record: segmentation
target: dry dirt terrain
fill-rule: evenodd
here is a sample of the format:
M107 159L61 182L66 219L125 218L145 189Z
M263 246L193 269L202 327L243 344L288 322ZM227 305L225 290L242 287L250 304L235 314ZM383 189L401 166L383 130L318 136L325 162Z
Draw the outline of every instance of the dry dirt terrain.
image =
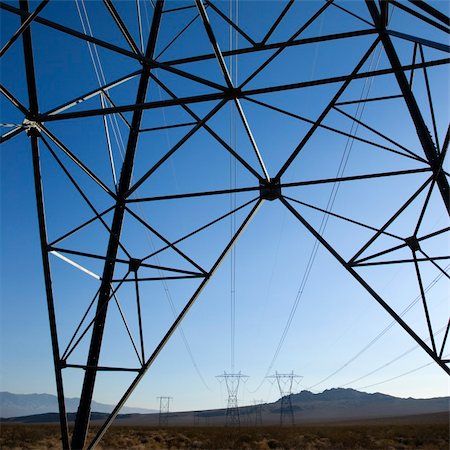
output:
M104 437L98 449L174 449L253 449L257 450L280 449L410 449L440 449L445 450L449 448L449 437L448 414L442 414L411 418L401 418L395 421L375 420L364 423L342 423L288 427L243 427L236 429L208 426L176 427L113 426ZM0 448L4 450L21 449L59 449L58 426L53 424L1 424Z

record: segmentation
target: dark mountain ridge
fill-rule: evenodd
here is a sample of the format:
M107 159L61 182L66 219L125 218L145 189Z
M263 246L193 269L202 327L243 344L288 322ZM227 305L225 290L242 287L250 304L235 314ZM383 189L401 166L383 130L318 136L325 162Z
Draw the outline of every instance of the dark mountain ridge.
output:
M350 420L364 418L376 418L437 413L449 411L449 403L450 397L441 397L425 399L401 398L379 393L368 393L357 391L353 389L335 388L316 394L306 391L291 395L291 401L296 418L307 421L314 420L332 420L336 418ZM274 403L266 406L274 412L279 412L281 407L281 399Z
M380 393L371 394L350 389L336 388L315 394L306 390L290 396L296 423L311 423L377 419L438 414L448 414L450 397L441 397L425 399L405 398L400 398ZM177 425L196 423L200 424L219 425L224 423L226 416L226 409L214 409L214 410L175 412L170 414L170 424ZM143 413L133 408L123 408L122 413L117 418L118 423L125 425L158 425L158 414L148 410ZM3 412L3 393L0 393L1 416L9 422L36 423L53 422L58 420L58 414L23 414L19 417L7 419ZM282 402L282 398L272 403L262 404L262 421L266 424L274 424L279 423ZM255 410L254 406L240 406L239 411L242 424L253 424ZM111 411L100 410L100 407L113 409L111 405L105 405L94 403L92 409L93 413L92 420L104 420L105 414ZM53 397L56 403L56 396L30 396L33 401ZM69 421L74 419L74 410L69 410Z
M377 392L375 393L368 393L349 388L332 388L316 394L306 390L296 394L292 394L292 401L318 401L316 400L330 401L346 400L355 401L360 400L365 402L384 401L392 401L393 399L400 400L425 400L425 401L441 399L442 400L450 400L450 397L438 397L422 399L419 399L411 397L405 398L392 396L390 395Z

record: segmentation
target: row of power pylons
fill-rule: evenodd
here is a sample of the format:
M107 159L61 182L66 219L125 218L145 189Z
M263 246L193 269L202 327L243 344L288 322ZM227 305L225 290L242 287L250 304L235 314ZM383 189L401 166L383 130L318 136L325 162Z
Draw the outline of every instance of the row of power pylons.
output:
M292 401L292 394L294 383L298 384L303 377L292 372L290 373L276 373L265 378L277 384L280 395L280 425L295 425L295 416ZM238 394L241 381L246 381L249 377L240 372L236 373L229 373L225 372L217 377L220 381L224 381L227 388L228 397L226 415L226 426L237 427L241 425L238 401ZM169 421L169 408L172 397L162 396L157 398L160 402L159 417L159 426L167 426ZM255 418L254 425L258 426L262 425L262 413L264 400L254 400L252 410Z
M294 409L292 403L292 394L294 383L298 384L303 377L292 372L290 373L280 373L276 372L272 375L266 377L269 381L276 382L280 395L280 425L294 425L295 421ZM238 404L238 394L240 384L248 379L248 375L244 375L240 372L236 373L229 373L225 372L217 377L220 381L224 381L227 389L228 397L226 415L226 426L240 427L240 416ZM262 412L264 400L254 400L253 407L255 414L255 425L262 425Z

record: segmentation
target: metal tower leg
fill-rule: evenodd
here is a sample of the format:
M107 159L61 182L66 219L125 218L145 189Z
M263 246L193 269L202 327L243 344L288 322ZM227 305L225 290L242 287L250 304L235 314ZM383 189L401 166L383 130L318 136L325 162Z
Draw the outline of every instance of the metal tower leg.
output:
M441 193L446 209L450 216L450 190L448 181L442 169L442 160L428 130L420 110L402 67L396 51L389 36L386 31L386 23L373 0L366 0L367 7L377 28L382 43L387 56L392 67L406 104L416 129L417 134L427 159L433 171L437 185ZM387 7L388 1L384 1L380 4ZM385 7L383 11L386 15Z
M124 160L118 188L115 208L106 258L97 306L96 319L94 323L86 369L79 406L77 413L72 441L72 448L79 449L84 448L89 422L91 405L97 371L96 366L98 365L111 287L115 266L115 261L119 245L119 241L125 212L125 195L130 187L137 142L143 112L141 109L134 111ZM155 8L145 56L152 59L156 43L164 0L158 0ZM145 63L141 76L136 98L136 104L144 103L147 91L151 67Z
M69 449L69 440L67 418L64 397L63 381L60 360L60 356L53 297L51 272L48 252L47 231L45 217L43 198L41 173L40 162L38 138L40 134L37 127L32 127L28 132L31 142L35 192L39 229L41 251L43 266L48 313L50 326L53 360L55 371L62 445L63 449ZM33 53L32 46L31 30L29 26L22 33L26 75L27 81L30 113L33 117L28 118L31 122L39 114L36 85ZM27 0L20 0L20 7L22 11L28 13L29 9ZM26 17L21 17L22 25L26 22Z

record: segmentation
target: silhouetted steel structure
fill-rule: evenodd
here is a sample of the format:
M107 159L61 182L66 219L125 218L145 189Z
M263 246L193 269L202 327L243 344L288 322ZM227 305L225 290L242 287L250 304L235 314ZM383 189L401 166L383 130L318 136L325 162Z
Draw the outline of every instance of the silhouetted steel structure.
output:
M255 423L254 421L255 426L262 426L262 412L263 404L265 403L264 400L254 400L253 403L255 418Z
M277 372L273 375L266 377L275 381L276 381L280 394L280 424L281 426L289 424L290 425L295 425L295 416L292 401L293 382L299 383L304 376L297 375L292 371L291 373L283 374Z
M439 139L440 126L432 97L432 69L449 65L449 18L424 0L368 0L356 3L328 0L313 2L308 14L292 0L282 4L272 2L276 12L261 40L246 32L246 24L232 20L222 11L220 2L196 0L177 4L155 0L146 34L139 15L140 46L135 40L137 35L123 15L125 10L137 6L130 2L103 1L103 10L115 28L115 38L95 36L90 27L80 31L65 20L61 8L68 8L69 2L40 1L31 12L27 0L20 0L18 4L0 2L2 13L21 22L0 50L2 58L22 44L25 76L26 102L19 88L1 85L1 94L15 109L14 118L3 117L13 127L1 137L3 143L27 133L30 143L45 284L60 416L63 449L94 448L247 226L265 201L276 201L288 209L297 220L388 313L447 374L450 370L444 352L450 327L439 344L435 339L420 267L429 262L448 279L441 262L449 260L448 254L428 254L425 243L450 231L448 225L423 234L420 230L434 192L439 192L447 219L450 209L448 174L444 169L450 136L447 122L443 139ZM44 41L34 39L35 33L45 30L47 36L65 36L92 49L100 49L117 58L123 74L81 94L69 83L64 87L65 99L48 110L49 99L38 95L43 74L34 67ZM201 131L230 156L252 182L241 187L199 190L196 186L174 194L145 189L148 182L157 178L159 168L179 155L179 150ZM296 198L300 189L317 186L348 185L392 179L408 179L417 186L412 195L401 201L383 224L371 223L312 204L307 197ZM388 170L372 169L369 162L364 173L331 175L327 172L308 179L297 172L295 180L285 175L319 133L333 133L406 162ZM137 206L203 199L217 199L233 193L252 198L175 239L169 237L141 213ZM392 306L392 299L383 298L359 269L405 264L414 266L429 338L421 337ZM149 349L144 348L141 289L144 284L170 280L198 281L196 288L161 339ZM81 321L63 339L58 332L52 266L54 259L70 264L98 284L88 308L80 301ZM308 128L300 140L274 171L266 163L269 155L280 149L260 150L245 109L251 106L289 118ZM55 216L44 208L42 161L44 156L63 172L66 183L75 189L92 215L49 232L46 224L63 223L66 215ZM392 100L404 102L419 145L399 142L348 112L347 105L385 104ZM309 68L311 59L297 59L295 52L305 48L348 42L365 51L353 67L331 65L326 76L295 79L296 73L288 65L295 60ZM92 441L86 443L92 399L97 376L112 371L134 373L134 378ZM137 363L118 366L103 365L100 358L112 303L117 305L136 354ZM207 267L182 246L186 241L235 214L245 213L236 231ZM373 234L350 253L343 251L339 241L326 237L304 212L315 211ZM272 103L273 94L337 87L313 118ZM98 118L106 130L106 148L112 175L99 167L97 143L84 153L74 149L77 140L61 128L81 126L80 137ZM76 368L84 372L81 399L70 441L64 399L63 370ZM225 106L232 104L252 152L228 145L213 120ZM357 81L393 76L398 90L381 93L374 97L343 97ZM127 248L125 228L131 222L158 238L158 250L148 248L145 258ZM155 151L136 162L143 136L160 131L173 131L175 141L163 154ZM184 38L192 23L170 34L171 25L187 11L196 11L193 22L212 50L197 54L195 42ZM117 297L129 283L136 288L134 293L139 341L135 341ZM315 25L333 10L359 25L345 31L321 33ZM258 85L251 86L254 77L271 72L271 63L289 51L291 58L283 70L295 77L289 82L274 82L274 77L262 77ZM228 58L252 56L254 65L238 86L234 85L227 65ZM178 119L169 124L147 126L142 118L162 109L179 108L188 119ZM126 131L122 163L115 161L108 120L116 119ZM108 235L105 249L99 250L95 238L78 246L69 242L94 224ZM391 225L411 206L420 210L412 233L391 231ZM232 27L246 45L222 51L218 39L224 25ZM365 131L363 136L341 130L341 122L326 124L325 119L331 115L349 120ZM381 69L368 67L368 62L379 49L387 60ZM412 26L400 29L389 23L395 9ZM157 256L171 252L185 264L162 265ZM275 41L276 32L282 28L287 16L296 30ZM212 80L206 70L195 70L214 62L219 70L218 80ZM420 73L425 81L423 92L418 96L413 79ZM179 42L183 43L177 58L163 55ZM20 73L20 66L7 60L1 69ZM72 360L75 349L85 355L82 363ZM375 246L382 238L388 238L396 245ZM257 11L251 15L252 26L260 19ZM409 251L409 256L394 257L397 251ZM125 102L124 87L134 97ZM164 77L177 80L174 88ZM70 202L58 206L69 211ZM165 41L160 44L160 34L165 31ZM324 159L316 162L324 167Z
M217 376L218 379L225 382L227 389L228 398L227 399L226 422L225 421L226 426L235 427L240 427L240 416L238 403L238 399L239 387L242 381L248 379L248 376L244 375L240 372L236 373L229 373L225 372L221 375Z
M162 396L158 398L160 402L159 413L159 426L168 426L169 422L170 405L170 401L174 398L166 396Z

